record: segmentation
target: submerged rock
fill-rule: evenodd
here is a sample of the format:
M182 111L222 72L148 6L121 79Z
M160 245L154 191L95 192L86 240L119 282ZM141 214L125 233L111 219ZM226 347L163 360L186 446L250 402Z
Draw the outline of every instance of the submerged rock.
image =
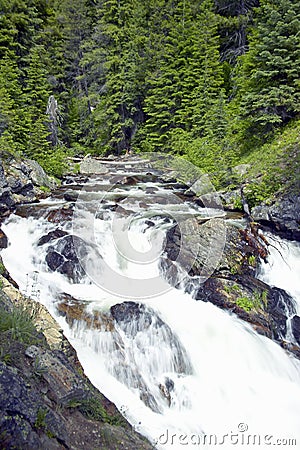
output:
M102 334L100 339L103 344L102 352L107 356L107 369L110 373L129 387L138 390L140 398L150 409L157 413L163 412L158 402L163 395L170 407L171 401L170 393L174 387L174 381L166 379L163 388L161 383L157 384L155 375L150 376L151 381L149 385L149 379L144 379L140 367L141 361L144 360L144 364L150 364L156 371L159 352L160 347L165 349L167 357L165 363L167 371L181 376L188 375L193 372L192 366L186 351L168 325L159 317L155 311L143 304L129 301L113 305L109 312L97 311L91 311L91 304L73 298L64 294L60 297L64 300L57 306L60 313L65 316L67 321L71 327L80 327L84 330L93 330ZM93 342L96 349L99 344L96 333ZM145 349L142 343L145 342Z

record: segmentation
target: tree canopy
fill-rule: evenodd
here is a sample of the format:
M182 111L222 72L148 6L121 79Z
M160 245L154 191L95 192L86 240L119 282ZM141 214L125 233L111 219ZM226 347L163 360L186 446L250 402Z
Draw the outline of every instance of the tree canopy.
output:
M0 0L0 149L15 152L36 159L49 168L49 159L63 152L105 154L120 154L126 150L172 152L185 156L211 172L230 164L243 150L244 143L251 137L264 142L278 128L286 126L300 114L300 86L299 82L300 62L300 3L289 0L150 0L146 2L133 0Z

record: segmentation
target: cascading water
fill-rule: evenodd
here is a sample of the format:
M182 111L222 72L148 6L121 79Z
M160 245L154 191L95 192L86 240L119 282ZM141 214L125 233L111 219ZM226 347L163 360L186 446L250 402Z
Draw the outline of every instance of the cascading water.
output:
M159 271L159 259L165 231L173 221L167 217L159 217L159 205L152 204L152 216L148 211L139 215L141 207L137 198L138 185L132 192L119 189L118 196L134 197L125 216L112 209L109 202L99 206L97 202L90 219L93 220L93 237L88 233L81 218L90 216L90 209L80 209L76 224L76 232L88 245L92 243L100 251L84 261L90 275L72 281L59 271L50 271L45 261L46 255L51 254L53 264L67 265L68 260L60 261L54 246L64 237L38 245L39 239L58 228L44 217L26 219L12 214L3 227L11 245L1 253L5 265L24 293L30 295L33 290L61 325L66 336L74 347L88 377L114 403L137 430L149 438L158 449L207 448L218 446L225 449L240 448L261 449L290 442L291 448L300 448L300 363L272 341L256 333L248 324L208 303L193 300L190 295L169 286ZM129 295L136 289L149 285L153 279L160 280L159 293L147 297L137 296L138 302ZM102 286L98 281L101 277L110 278L112 266L118 276ZM82 313L81 320L72 315L72 308L79 308ZM59 227L70 234L70 223L66 222ZM274 265L269 273L268 282L272 284ZM185 204L191 214L202 214L201 210L195 211ZM64 258L71 255L72 249L66 248ZM114 292L112 288L114 279L119 283ZM295 294L291 285L284 285L286 289ZM135 263L135 253L139 254L139 264ZM127 226L126 241L121 239ZM150 188L160 189L153 183ZM144 254L148 263L143 265ZM179 204L178 214L183 212ZM124 289L124 298L119 297Z
M270 254L269 254L267 263L262 262L258 275L258 278L270 285L281 288L288 292L296 301L296 305L297 313L300 314L300 243L293 241L287 241L269 233L265 235L270 244L268 249Z

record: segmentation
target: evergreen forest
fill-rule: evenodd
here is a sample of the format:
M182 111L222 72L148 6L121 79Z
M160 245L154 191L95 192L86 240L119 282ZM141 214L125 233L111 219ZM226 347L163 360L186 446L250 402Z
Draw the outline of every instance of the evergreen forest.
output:
M284 188L298 185L300 115L300 1L290 0L0 0L0 152L37 160L49 174L58 177L63 174L68 156L82 156L89 153L96 156L121 155L128 151L170 153L184 157L210 174L217 187L230 189L240 182L240 173L231 169L242 164L247 165L248 201L254 205Z

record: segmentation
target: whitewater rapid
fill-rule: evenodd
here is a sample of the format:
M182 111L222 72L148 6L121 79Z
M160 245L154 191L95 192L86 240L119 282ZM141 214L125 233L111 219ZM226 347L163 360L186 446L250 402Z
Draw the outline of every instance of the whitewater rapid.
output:
M38 240L56 227L45 219L23 218L12 214L2 227L9 240L9 247L1 252L5 265L23 293L29 296L33 293L36 300L44 304L62 327L65 335L75 348L86 374L94 385L115 404L137 431L146 436L158 449L205 448L221 447L227 450L235 448L263 449L284 445L288 448L300 448L300 363L268 338L258 335L248 324L209 303L194 300L190 295L172 287L161 277L162 294L138 300L152 310L169 326L180 343L192 368L191 373L175 373L169 361L172 342L165 342L151 329L139 332L132 338L122 335L127 362L141 376L150 392L159 404L160 413L152 411L141 399L138 388L128 387L126 380L113 376L112 366L120 364L118 359L114 360L112 336L102 331L88 328L83 320L71 328L56 308L58 293L62 292L87 302L89 311L108 312L111 306L128 299L112 294L87 278L76 284L72 284L61 274L49 271L45 262L45 248L37 245ZM166 226L158 220L154 231L145 227L145 217L139 218L131 228L129 237L130 245L142 255L154 246L150 239L155 241L152 264L141 266L121 260L108 224L115 219L112 213L110 218L97 219L94 229L96 238L101 245L101 253L125 278L149 279L160 275L156 256L160 251ZM299 299L299 285L297 279L297 272L299 268L299 244L284 242L284 263L277 251L271 249L272 257L270 264L262 266L260 277L267 282L283 288ZM171 393L171 405L158 395L158 385L167 377L173 381L174 387ZM65 223L65 228L70 230L70 224Z

